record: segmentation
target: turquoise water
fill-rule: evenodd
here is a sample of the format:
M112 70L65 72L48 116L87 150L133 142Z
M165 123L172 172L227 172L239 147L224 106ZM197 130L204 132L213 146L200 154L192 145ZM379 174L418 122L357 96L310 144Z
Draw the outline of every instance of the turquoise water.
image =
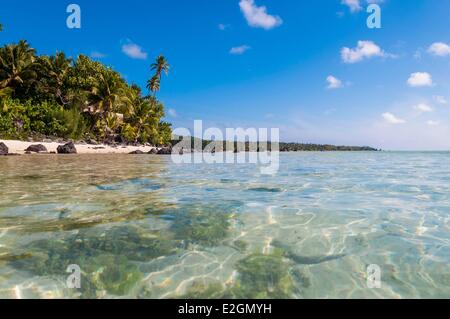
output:
M280 155L280 171L275 175L261 175L258 166L250 164L196 165L175 165L169 157L120 155L30 156L0 158L0 298L432 298L450 298L450 153L387 153L293 153ZM67 288L67 266L77 264L82 271L80 289ZM367 284L367 266L377 264L381 270L381 289L370 289Z

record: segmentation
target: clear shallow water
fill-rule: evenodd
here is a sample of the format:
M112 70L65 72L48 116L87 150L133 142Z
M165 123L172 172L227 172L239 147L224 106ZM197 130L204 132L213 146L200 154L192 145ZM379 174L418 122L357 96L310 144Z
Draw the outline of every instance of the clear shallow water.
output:
M420 298L450 298L450 153L299 153L281 154L280 171L276 176L261 175L258 167L253 165L174 165L168 157L118 155L38 156L0 158L0 298L113 298L128 297L151 298ZM382 271L382 289L368 289L366 269L369 264L378 264ZM68 289L66 267L72 264L78 264L82 270L81 289Z

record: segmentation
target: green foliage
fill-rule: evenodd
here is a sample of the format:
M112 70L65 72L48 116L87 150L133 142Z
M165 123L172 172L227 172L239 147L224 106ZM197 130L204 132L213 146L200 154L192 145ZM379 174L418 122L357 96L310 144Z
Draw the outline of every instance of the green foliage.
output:
M0 137L9 138L24 138L32 134L37 134L77 139L87 136L101 141L115 139L121 134L121 139L130 142L152 143L159 145L167 145L171 139L171 125L161 120L164 116L164 106L154 97L145 97L136 85L128 85L118 72L81 54L75 61L60 51L53 56L37 56L35 50L25 41L21 41L17 44L10 44L0 48ZM156 73L154 77L158 85L151 90L155 93L160 89L161 74L169 72L169 66L164 57L160 56L152 66Z
M87 128L87 122L79 112L75 109L67 110L53 102L42 102L37 104L30 100L21 103L19 100L3 99L0 111L0 137L7 138L23 138L35 134L41 134L49 136L56 136L77 139L83 135Z

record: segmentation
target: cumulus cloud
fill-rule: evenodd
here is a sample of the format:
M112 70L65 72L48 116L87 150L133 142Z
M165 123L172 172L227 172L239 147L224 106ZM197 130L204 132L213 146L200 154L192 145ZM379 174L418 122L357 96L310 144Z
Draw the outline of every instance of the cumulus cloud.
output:
M342 0L342 4L348 6L351 12L358 12L362 10L362 7L359 0Z
M371 41L358 41L356 48L351 48L345 47L341 49L341 57L344 63L348 63L350 64L359 62L365 59L368 59L374 57L395 57L392 55L387 53L381 49L378 45Z
M414 109L420 113L424 113L433 112L433 108L429 105L424 103L422 103L415 106L414 105Z
M439 124L439 122L438 121L430 120L428 122L427 120L427 125L430 126L438 126Z
M411 74L407 82L410 87L417 87L432 86L433 82L431 74L430 74L426 72L417 72Z
M229 53L233 55L241 55L243 54L250 49L251 49L251 47L247 45L241 45L243 46L234 47L230 49Z
M122 52L124 53L131 58L136 59L140 59L144 60L147 59L148 54L144 51L142 47L136 44L129 41L129 42L123 45L122 46Z
M434 97L433 95L433 98L437 103L445 105L448 103L445 97L443 96L439 96L435 95Z
M344 87L344 85L341 80L331 75L329 76L328 76L326 80L328 84L327 88L330 89L338 89Z
M447 44L442 42L436 42L431 45L428 50L429 53L436 56L441 56L441 57L445 56L450 55L450 45Z
M361 2L365 2L361 0L342 0L341 3L342 4L347 6L350 10L353 13L357 12L362 11L363 7L361 3ZM368 4L380 4L385 0L366 0L364 1Z
M246 19L248 23L251 27L261 28L269 30L278 26L283 23L282 19L278 16L271 15L267 13L267 7L263 6L258 7L254 0L240 0L239 6Z
M382 116L385 121L390 124L402 124L406 123L406 121L397 117L393 114L388 112L384 113L383 112Z

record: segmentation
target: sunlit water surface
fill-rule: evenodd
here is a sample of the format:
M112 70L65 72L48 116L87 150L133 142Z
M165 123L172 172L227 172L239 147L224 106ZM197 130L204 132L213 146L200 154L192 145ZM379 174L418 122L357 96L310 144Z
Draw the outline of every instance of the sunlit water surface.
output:
M282 153L280 172L273 176L262 175L256 165L175 165L169 157L118 155L30 156L0 158L0 298L348 298L450 298L450 153ZM67 266L77 264L82 272L80 290L67 287ZM369 289L367 267L374 264L381 268L381 289Z

